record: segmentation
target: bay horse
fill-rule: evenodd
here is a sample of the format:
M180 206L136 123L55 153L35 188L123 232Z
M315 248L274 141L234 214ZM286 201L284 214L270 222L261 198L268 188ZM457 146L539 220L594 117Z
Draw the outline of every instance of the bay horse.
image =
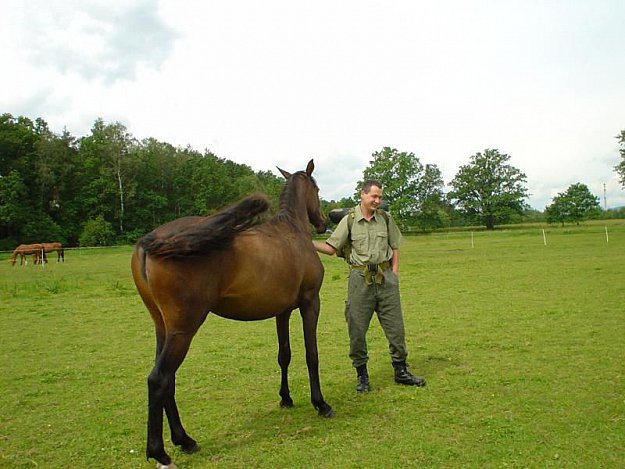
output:
M45 253L56 252L57 254L57 262L64 262L64 249L61 243L59 242L53 242L51 243L42 243L44 250L44 255L45 257ZM47 263L47 258L46 261Z
M19 244L15 249L12 254L10 261L12 265L15 265L18 256L20 256L20 265L27 265L27 255L33 255L34 264L42 262L43 252L43 248L42 244Z
M154 322L156 337L156 362L148 378L148 409L146 457L157 460L157 467L176 467L165 450L163 439L163 410L168 418L172 442L188 453L196 452L198 445L183 429L175 398L175 373L185 358L193 337L210 312L225 318L243 321L261 320L275 317L278 342L278 363L281 369L280 406L293 407L288 384L288 369L291 359L289 320L293 309L299 309L302 319L312 404L321 416L330 417L334 412L322 396L318 369L317 326L320 309L319 291L322 284L324 269L312 245L310 223L319 234L325 232L326 226L320 207L317 184L312 176L314 164L311 159L305 170L291 173L278 168L286 180L281 196L277 213L264 223L255 223L257 217L269 208L268 198L261 194L249 196L238 203L209 217L183 217L159 227L138 241L133 252L131 264L133 277L139 293Z

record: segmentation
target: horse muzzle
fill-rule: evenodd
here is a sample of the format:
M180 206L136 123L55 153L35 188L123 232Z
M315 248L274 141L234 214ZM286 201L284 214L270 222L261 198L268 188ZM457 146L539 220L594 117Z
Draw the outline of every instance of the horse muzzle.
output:
M325 222L320 223L322 224L316 225L315 224L315 229L317 234L322 234L326 232L327 226Z

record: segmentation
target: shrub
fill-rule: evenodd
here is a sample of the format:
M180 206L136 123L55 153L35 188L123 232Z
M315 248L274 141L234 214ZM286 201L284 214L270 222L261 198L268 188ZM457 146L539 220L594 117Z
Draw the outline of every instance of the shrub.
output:
M99 216L86 222L80 235L79 240L80 246L102 246L113 245L115 238L115 232L111 223L105 220L100 214Z

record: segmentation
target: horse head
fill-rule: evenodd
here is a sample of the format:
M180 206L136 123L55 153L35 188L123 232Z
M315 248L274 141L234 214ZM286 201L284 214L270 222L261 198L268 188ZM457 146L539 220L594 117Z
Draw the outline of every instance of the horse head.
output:
M305 177L299 178L304 181L305 181L304 196L308 220L315 228L316 232L320 234L324 233L326 229L326 221L321 209L319 198L319 189L314 178L312 177L312 173L314 170L314 163L312 159L308 162L305 172L304 170L294 174L300 174ZM278 167L278 169L287 181L294 175Z

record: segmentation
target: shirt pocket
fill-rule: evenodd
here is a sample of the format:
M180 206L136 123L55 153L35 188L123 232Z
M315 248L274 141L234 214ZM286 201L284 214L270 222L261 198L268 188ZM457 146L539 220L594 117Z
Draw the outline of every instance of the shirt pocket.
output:
M368 237L366 233L359 232L357 233L352 233L352 245L357 254L361 256L366 256L369 252Z
M375 248L379 255L384 256L386 255L388 248L388 234L385 230L385 232L377 232L375 236Z

